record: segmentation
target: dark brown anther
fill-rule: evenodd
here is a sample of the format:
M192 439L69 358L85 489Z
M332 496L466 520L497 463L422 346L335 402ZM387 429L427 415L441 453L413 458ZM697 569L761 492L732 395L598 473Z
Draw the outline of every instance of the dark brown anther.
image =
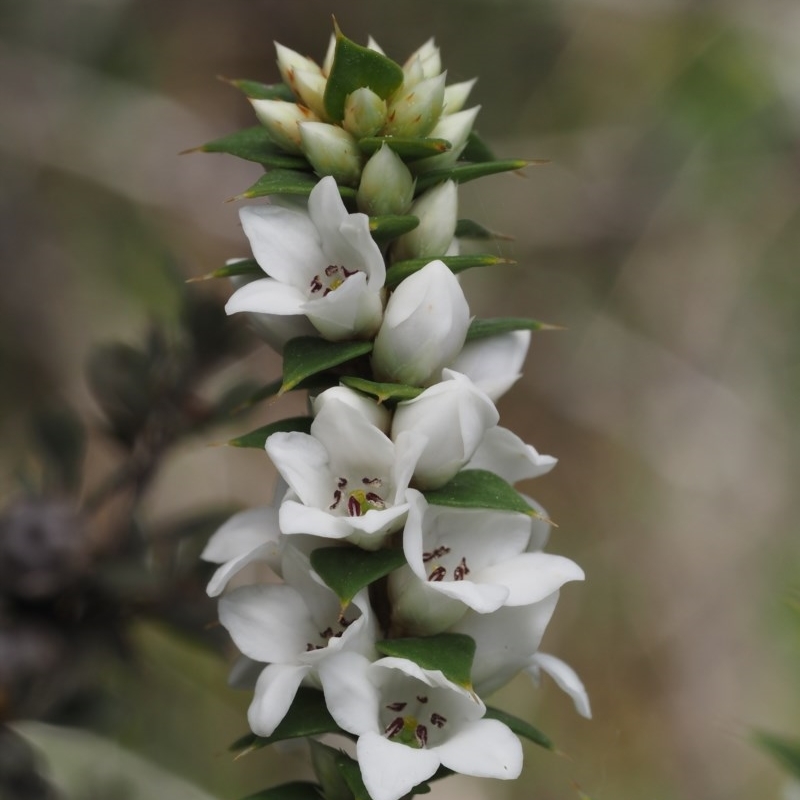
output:
M446 570L444 566L439 566L432 571L428 577L428 582L439 582L445 579L446 574Z

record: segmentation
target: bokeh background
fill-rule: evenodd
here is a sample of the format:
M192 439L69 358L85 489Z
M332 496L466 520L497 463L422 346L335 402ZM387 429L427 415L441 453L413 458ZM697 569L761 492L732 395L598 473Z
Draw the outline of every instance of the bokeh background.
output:
M588 581L566 587L543 647L576 667L591 695L595 719L583 721L551 681L536 689L521 678L498 694L495 703L529 718L557 741L558 756L527 745L524 777L513 785L456 779L436 787L437 797L557 800L569 798L748 800L781 796L784 774L751 742L753 728L800 735L800 641L788 599L798 586L800 315L800 7L795 0L469 0L340 2L257 0L6 0L0 6L0 434L2 441L0 499L7 508L46 489L91 505L87 557L47 541L76 568L95 564L90 591L67 603L9 601L14 577L6 570L0 590L0 715L37 748L30 752L9 728L0 740L0 766L35 757L63 795L41 785L13 797L236 798L305 772L302 751L261 751L234 762L225 749L244 729L247 699L224 686L231 653L221 633L205 626L215 616L196 559L204 537L229 510L269 502L274 475L264 454L211 445L293 411L297 399L281 399L227 426L177 432L162 415L158 441L132 479L124 432L108 436L110 355L162 360L183 380L179 410L247 380L263 384L279 374L276 356L215 315L227 292L225 285L182 282L248 253L231 198L255 181L259 167L226 156L177 153L252 123L248 102L216 75L277 81L272 40L322 59L335 15L347 36L363 43L371 33L397 61L434 35L453 81L477 76L478 130L500 157L548 158L548 165L463 186L462 214L515 237L491 246L518 265L467 274L463 283L477 316L529 315L566 328L535 335L523 379L501 402L502 422L561 463L550 475L526 485L558 524L549 548L582 564ZM87 431L78 478L50 481L39 412L64 417L72 419L56 431ZM199 313L191 358L180 341L188 307Z

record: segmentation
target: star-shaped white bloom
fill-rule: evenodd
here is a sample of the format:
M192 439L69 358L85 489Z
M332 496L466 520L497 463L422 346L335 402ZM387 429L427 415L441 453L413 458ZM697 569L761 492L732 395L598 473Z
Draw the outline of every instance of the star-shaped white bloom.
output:
M347 213L334 178L326 177L319 181L309 196L307 209L286 205L277 200L268 205L243 207L240 213L243 228L250 242L255 258L268 277L245 284L232 295L225 308L228 314L243 311L274 315L305 315L325 339L334 340L372 336L380 325L382 317L382 290L385 278L385 265L379 249L370 234L368 217L362 213Z
M346 539L366 549L378 549L387 535L403 526L408 509L405 494L417 462L426 442L426 436L406 431L393 441L355 407L333 393L326 403L317 403L320 409L308 433L275 433L266 440L266 451L290 488L281 504L279 516L280 528L284 534L308 534L335 539Z
M356 653L349 652L330 657L320 667L320 677L328 708L335 721L345 730L357 736L356 754L364 783L373 800L397 800L419 783L431 777L441 765L457 772L474 776L513 779L519 776L522 765L522 749L519 741L509 728L496 720L484 719L485 705L472 693L448 681L441 672L423 669L413 662L399 658L383 658L373 663Z

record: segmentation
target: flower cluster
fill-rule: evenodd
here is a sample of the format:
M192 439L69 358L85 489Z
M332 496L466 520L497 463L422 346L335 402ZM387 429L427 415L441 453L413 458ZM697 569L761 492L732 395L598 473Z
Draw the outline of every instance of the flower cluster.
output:
M589 716L587 697L575 673L556 657L539 652L539 644L565 582L584 579L582 570L568 558L543 552L550 526L543 509L513 486L548 472L556 463L500 425L496 402L518 379L536 320L474 320L456 274L464 268L500 263L492 255L458 255L460 237L492 238L479 224L457 217L457 182L526 165L521 161L496 161L471 130L476 110L461 111L473 82L447 86L437 48L429 41L401 67L385 57L375 43L360 48L338 32L323 67L278 44L282 87L240 81L264 127L205 146L260 161L268 172L247 196L272 195L269 204L242 207L240 217L255 260L234 261L215 274L234 277L238 286L225 307L229 313L244 312L285 361L280 391L308 388L310 414L254 431L236 443L263 446L283 480L273 505L236 514L210 539L202 558L218 564L208 592L219 597L219 618L243 656L235 681L255 688L248 715L254 743L327 732L340 732L355 741L355 758L338 752L314 759L323 796L357 796L365 790L373 800L396 800L445 771L508 779L519 776L523 756L517 734L530 736L531 726L486 706L483 698L521 672L549 674L571 695L580 713ZM256 561L263 567L257 579L245 568Z

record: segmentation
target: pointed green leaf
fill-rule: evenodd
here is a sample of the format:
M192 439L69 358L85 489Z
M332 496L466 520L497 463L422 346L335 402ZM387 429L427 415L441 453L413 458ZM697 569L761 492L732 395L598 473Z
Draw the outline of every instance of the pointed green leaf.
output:
M240 259L217 269L204 275L188 279L187 282L190 283L220 278L227 278L239 276L264 276L264 272L254 259Z
M497 160L494 154L486 143L474 129L470 133L465 147L461 155L461 159L465 161L479 163Z
M266 789L247 796L242 800L320 800L323 796L321 787L311 782L295 781Z
M280 169L273 169L264 175L243 193L230 199L232 200L249 199L272 195L286 195L307 197L318 182L318 177L311 173L296 170ZM338 186L340 194L344 199L355 198L355 190L348 187Z
M459 219L456 226L455 237L460 238L479 240L514 240L511 236L497 232L491 230L470 219Z
M363 782L359 766L357 761L341 751L336 758L336 766L341 776L347 785L355 800L372 800Z
M380 244L384 244L397 237L415 228L419 225L419 218L412 215L385 215L370 217L369 226L373 238Z
M277 379L259 388L242 401L239 411L248 408L262 401L278 395L281 391L283 384L283 379ZM320 373L309 378L292 387L291 391L308 389L321 390L337 385L338 380L327 375Z
M531 166L549 163L545 160L510 159L475 163L466 163L442 169L436 169L424 173L417 178L415 193L418 194L446 180L452 180L458 183L463 183L483 177L509 171L517 171Z
M494 719L499 721L506 725L517 735L525 738L548 750L554 750L554 744L550 738L538 729L524 720L496 708L492 707L487 707L485 718Z
M329 74L323 99L326 110L331 119L337 122L343 120L345 102L348 95L360 87L367 87L380 97L386 100L403 82L403 72L401 67L380 53L358 45L345 37L337 26L335 31L336 35L336 43L333 63Z
M327 745L313 738L308 738L308 744L314 773L321 785L325 800L354 800L354 794L349 787L347 782L343 776L339 766L339 758L342 754L341 750Z
M271 84L266 84L257 81L246 79L230 79L220 76L220 80L230 84L244 93L248 98L255 99L271 99L289 101L291 102L296 100L290 88L285 83Z
M465 634L442 633L432 636L384 640L376 643L376 649L383 655L409 659L424 669L441 671L447 679L461 686L471 690L471 670L475 652L475 641Z
M396 402L413 399L423 392L422 388L400 384L376 382L356 377L342 377L340 382L348 387L375 397L379 403Z
M304 157L286 154L270 137L265 128L260 125L240 130L192 149L184 151L184 153L196 152L223 153L229 154L270 167L310 171L311 167Z
M346 733L339 728L329 713L322 691L301 686L285 717L270 737L261 737L251 733L241 737L232 744L229 749L242 755L283 740L330 733Z
M358 144L363 153L370 155L377 151L384 144L391 148L396 154L406 161L437 155L446 152L452 148L451 143L445 139L435 138L423 138L388 136L381 137L366 137L359 140Z
M505 333L521 330L537 331L542 330L559 330L558 326L547 324L531 318L493 318L491 319L473 319L467 333L467 341L485 338Z
M374 551L368 551L355 547L323 547L313 551L310 557L311 565L323 580L336 594L344 608L350 603L357 592L405 564L406 560L402 549L385 549Z
M331 342L317 337L298 337L289 341L284 348L283 384L280 392L286 392L294 388L302 381L311 376L371 352L373 345L370 341Z
M774 758L796 778L800 778L800 741L762 731L756 731L753 735L757 744Z
M277 432L296 432L309 433L313 418L306 416L298 416L277 421L264 426L229 441L229 445L238 447L263 449L268 437Z
M514 264L514 261L489 254L469 254L471 255L441 256L437 259L443 261L455 275L470 268ZM430 258L416 258L396 262L387 269L385 285L392 290L406 278L424 267L434 259Z
M537 514L513 487L499 476L489 471L468 469L460 472L442 487L424 493L429 504L462 508L474 508L518 512L533 516Z

